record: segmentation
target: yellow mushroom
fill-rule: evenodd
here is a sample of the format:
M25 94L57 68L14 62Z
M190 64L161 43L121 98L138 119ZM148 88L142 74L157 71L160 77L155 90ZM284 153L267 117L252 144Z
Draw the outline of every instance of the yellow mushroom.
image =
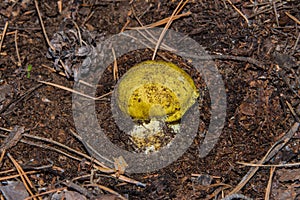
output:
M162 119L166 122L174 122L180 120L184 114L196 101L199 95L199 93L191 77L183 70L171 62L159 61L145 61L136 65L127 71L122 78L121 78L117 87L117 103L121 111L129 115L135 120L141 120Z

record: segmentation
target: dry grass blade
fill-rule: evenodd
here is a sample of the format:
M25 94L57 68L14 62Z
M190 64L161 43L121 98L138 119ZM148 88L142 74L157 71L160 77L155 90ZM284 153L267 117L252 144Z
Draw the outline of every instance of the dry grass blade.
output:
M154 60L159 47L166 33L166 32L170 26L173 20L171 19L176 15L182 10L185 5L189 0L186 0L183 4L183 0L181 0L174 11L173 12L167 23L162 32L157 42L152 58L152 60Z
M0 44L0 53L2 48L3 43L6 33L8 26L8 24L10 23L6 22L4 28L1 39Z
M164 24L168 23L169 20L173 21L179 19L179 18L188 16L193 13L190 12L189 10L188 12L173 16L169 17L163 19L148 25L146 25L139 27L127 27L127 29L134 30L140 30L152 28L157 27Z
M156 44L158 40L149 30L145 29L143 30L151 37L146 36L141 30L137 29L138 32L146 39L153 44ZM134 16L138 22L141 26L141 27L145 26L143 24L136 14L133 8L132 7L132 12ZM174 49L163 43L162 42L161 47L165 48L165 50L170 51L175 51ZM155 50L149 47L148 48L154 51ZM146 44L145 46L147 46Z
M114 48L112 48L112 51L114 59L113 72L113 77L114 81L117 81L119 79L118 72L118 67L116 57Z
M38 82L48 85L52 86L68 91L82 96L90 99L96 100L100 100L105 97L111 94L112 92L107 93L99 97L93 97L77 91L66 87L64 86L59 85L54 83L43 81L38 81Z
M273 176L275 171L276 167L272 167L270 170L270 176L268 182L268 184L266 190L265 196L265 200L269 200L271 189Z

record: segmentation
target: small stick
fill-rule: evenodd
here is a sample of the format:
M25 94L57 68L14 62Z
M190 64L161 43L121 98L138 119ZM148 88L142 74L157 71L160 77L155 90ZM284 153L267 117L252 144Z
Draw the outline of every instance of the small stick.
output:
M253 58L249 57L238 56L228 55L216 55L200 56L189 54L182 53L182 56L186 56L188 57L197 59L202 60L209 60L213 59L226 60L231 60L247 62L256 65L258 67L263 68L263 63Z
M6 33L8 26L8 22L6 22L4 27L4 31L3 31L1 40L0 45L0 53L2 48L3 43Z
M0 166L1 164L3 159L5 154L6 154L6 149L4 149L1 154L0 161Z
M81 83L90 87L95 88L95 86L85 81L81 80L79 80L79 83ZM56 70L44 64L41 65L41 66L47 69L52 72L58 72ZM66 74L60 71L59 70L58 74L64 77L66 77Z
M75 21L72 20L72 22L77 30L78 34L78 35L80 46L82 46L82 40L83 42L81 34L80 29Z
M276 21L277 27L279 27L278 12L277 14L276 2L274 1L272 1L274 10L275 17Z
M46 32L42 18L40 14L39 8L38 6L38 2L37 0L33 1L35 2L35 6L37 11L40 22L40 24L42 28L43 33L47 43L52 50L55 51L55 49L51 43L50 42Z
M295 17L289 13L287 12L284 13L298 24L300 25L300 21Z
M56 70L44 64L41 65L41 66L47 69L52 72L58 72ZM66 77L66 74L60 71L60 72L57 73L60 75Z
M62 148L66 149L68 151L76 154L91 161L93 160L93 158L83 153L69 147L53 140L51 139L41 137L28 134L24 133L23 136L28 138L37 140L50 143ZM33 143L29 141L22 139L21 138L20 142L47 149L50 149L56 151L69 157L75 160L81 161L82 159L72 156L58 149L46 145ZM97 161L97 160L92 161L103 168L109 168L102 164L102 163ZM6 138L8 137L4 135L0 135L2 137L6 137ZM13 130L9 130L10 133ZM110 162L113 163L113 161Z
M293 49L293 53L295 51L299 42L300 38L300 33L299 33L294 46Z
M189 10L188 12L173 16L174 17L168 17L151 24L146 25L139 27L127 27L127 29L134 30L139 30L143 29L141 30L152 28L165 24L170 20L172 20L173 21L182 17L188 16L193 13L190 12Z
M34 195L32 191L31 192L31 188L33 188L33 186L31 182L28 178L27 176L21 167L13 157L8 153L7 154L7 155L12 162L16 168L19 174L26 189L32 197ZM28 184L27 182L28 180ZM29 183L29 187L28 185Z
M83 26L88 22L86 21L90 21L89 20L93 15L95 12L96 11L92 11L82 23L81 26Z
M51 190L41 193L34 195L33 195L30 197L24 199L24 200L28 200L38 197L48 194L56 192L62 191L67 189L67 187L62 187L64 188L58 188Z
M74 131L71 129L69 129L70 131L73 135L75 137L82 143L83 143L90 149L95 153L97 153L96 150L93 149L93 147L91 147L88 143L84 143L82 137ZM108 162L111 162L109 163L113 164L113 161L110 160L103 156L99 154L97 154L97 155ZM102 167L106 167L103 165L102 164L102 163L95 163Z
M61 15L62 9L62 0L58 0L57 3L58 9L58 11Z
M26 27L17 27L11 26L7 28L10 30L13 30L11 29L16 30L41 30L41 28L29 27L24 28ZM4 28L4 26L0 26L0 29L3 30ZM10 34L8 35L13 34L14 34L14 31L8 33ZM0 35L2 35L1 33Z
M268 182L268 184L266 190L265 196L265 200L269 200L270 196L271 189L273 176L274 174L274 170L275 172L276 167L272 167L270 170L270 176Z
M5 36L6 35L14 35L15 33L15 31L11 31L13 32L6 32ZM0 34L1 39L4 35L2 34L4 33ZM27 37L27 35L19 34L22 36Z
M231 186L229 185L224 184L226 185L220 185L221 187L215 189L212 194L211 194L205 198L205 200L209 200L215 198L216 200L216 196L221 192L222 192L227 189L231 188Z
M238 194L237 193L229 195L224 198L220 199L223 200L230 200L239 199L248 200L252 200L252 199L242 194Z
M118 175L118 176L115 174L110 175L121 180L125 182L131 183L136 185L140 187L146 187L146 184L140 182L130 178L123 175Z
M0 181L8 180L18 178L16 177L20 177L20 174L15 174L17 175L12 175L4 177L0 177ZM26 176L27 175L38 173L38 171L28 171L30 172L25 172ZM5 171L5 173L7 173L15 171L16 170L9 170Z
M5 111L11 107L13 107L13 105L15 105L19 103L21 101L26 97L31 94L31 93L37 89L42 86L42 84L38 84L38 85L32 88L31 88L22 95L16 99L13 100L8 104L0 110L0 114L4 113Z
M81 156L81 157L85 158L89 160L94 160L91 157L83 153L69 147L58 142L51 139L41 137L37 136L35 136L28 134L23 134L24 137L29 137L27 138L35 139L46 142L53 144L55 144L55 145L63 148L69 151L70 152L74 153ZM103 167L107 167L106 166L99 162L93 161L97 164Z
M237 164L246 165L244 166L259 167L291 167L300 166L300 162L296 163L279 164L270 165L269 163L269 165L259 164L251 163L241 162L237 162Z
M300 120L298 116L294 110L291 104L287 101L286 102L286 103L288 106L290 110L297 122L300 122Z
M18 64L19 68L21 66L21 62L18 46L17 39L17 35L18 31L16 29L15 34L15 39L14 37L15 43L16 52L18 60L17 66Z
M126 23L125 23L120 32L124 32L130 22L131 22L130 19L127 19ZM129 27L129 29L130 29L130 28Z
M43 81L38 81L38 82L48 85L52 86L68 91L82 96L93 100L100 100L105 97L111 94L113 93L111 92L109 92L105 94L100 96L101 97L93 97L77 91L66 87L64 86L63 86L49 82Z
M227 0L234 9L244 18L247 23L248 27L249 25L249 21L247 17L230 1L232 0Z

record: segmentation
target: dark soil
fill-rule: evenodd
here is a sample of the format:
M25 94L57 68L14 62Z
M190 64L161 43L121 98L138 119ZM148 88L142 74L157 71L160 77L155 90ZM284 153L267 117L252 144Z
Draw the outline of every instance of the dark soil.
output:
M256 3L249 1L231 1L237 8L248 17L249 23L226 1L210 1L190 1L183 9L182 14L191 10L192 14L174 21L169 29L183 33L196 41L212 55L225 84L227 99L227 109L225 126L215 147L205 158L200 158L198 147L209 124L210 116L210 99L206 90L201 94L200 105L201 121L198 134L193 143L182 157L167 167L151 173L125 175L147 185L143 187L125 182L108 174L97 171L81 156L74 154L81 162L45 146L61 149L51 143L25 137L31 144L19 142L7 149L1 164L0 189L3 197L7 198L1 189L1 186L9 184L6 180L21 180L21 178L8 178L18 172L6 170L16 169L9 156L15 159L25 171L38 171L28 176L34 186L33 193L37 194L57 188L67 187L66 191L76 191L77 198L98 199L115 199L104 189L86 185L91 183L102 185L111 189L129 199L214 199L221 199L221 189L226 195L241 181L250 168L236 162L256 162L264 157L272 145L299 120L300 114L300 2L296 0L284 1L273 1L263 0ZM82 142L72 134L75 129L72 111L72 93L55 87L38 83L39 80L46 81L73 89L74 74L64 71L60 64L55 65L54 60L47 57L49 47L42 31L34 1L0 1L0 32L3 33L6 21L8 26L4 39L2 34L0 38L3 42L0 54L0 114L1 152L5 138L9 133L4 129L12 129L16 126L25 126L25 134L47 138L56 141L83 153L88 154ZM136 17L145 25L150 24L171 16L179 1L104 1L62 1L62 13L59 12L57 1L48 1L38 4L47 34L51 41L55 33L68 30L67 19L71 19L80 27L91 33L89 45L95 47L97 43L120 32L128 21L127 27L140 26ZM96 103L99 123L113 143L127 150L134 151L130 138L119 130L111 117L110 95ZM282 181L282 173L275 172L270 199L300 199L299 178ZM271 168L265 167L260 169L250 181L238 192L254 199L264 199ZM292 139L268 164L291 163L300 161L300 134L298 130ZM142 61L151 59L152 50L146 49L130 53L117 59L120 77L132 66ZM206 85L197 72L189 66L188 62L167 52L160 51L156 59L162 60L166 58L175 63L191 75L199 89L205 89ZM106 70L97 90L98 96L112 91L117 83L113 78L113 62ZM85 56L73 58L74 66L79 67ZM43 195L42 199L54 199L53 193ZM69 51L73 46L66 46L62 51ZM297 169L299 166L287 168L291 171ZM28 73L28 65L32 65L32 70ZM19 52L20 60L18 60L16 48ZM69 180L77 186L70 185ZM17 47L15 40L17 33Z

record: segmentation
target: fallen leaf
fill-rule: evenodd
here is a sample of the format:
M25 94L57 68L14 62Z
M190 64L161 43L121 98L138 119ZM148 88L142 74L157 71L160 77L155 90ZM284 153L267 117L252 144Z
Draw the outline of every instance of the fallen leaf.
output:
M7 181L8 184L3 186L0 186L0 190L5 198L7 200L22 200L28 197L29 197L29 195L23 183L18 181Z

